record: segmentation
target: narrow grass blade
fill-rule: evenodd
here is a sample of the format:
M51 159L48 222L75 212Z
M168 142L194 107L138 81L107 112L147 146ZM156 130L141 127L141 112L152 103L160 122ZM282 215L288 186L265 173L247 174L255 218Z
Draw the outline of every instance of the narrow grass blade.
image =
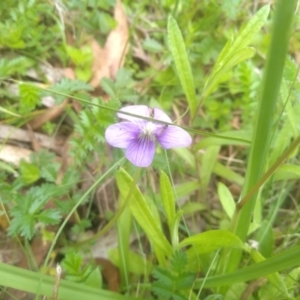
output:
M15 113L8 110L1 106L0 107L0 111L7 114L17 117L21 117L21 115Z
M44 295L51 297L53 293L54 284L55 278L50 276L45 275L13 266L0 263L0 285L32 293L37 293L38 290L40 295ZM97 300L101 299L106 300L129 300L138 299L135 297L128 297L112 292L91 287L86 285L65 280L60 280L60 283L58 293L58 298L62 299L83 300L81 299Z
M252 280L266 276L272 273L277 272L298 266L299 266L300 262L300 246L298 246L293 248L282 253L265 260L259 263L228 273L220 275L207 278L204 283L204 287L218 287L227 285L231 285L238 282L244 282ZM204 279L200 279L195 282L194 288L199 288L203 283Z
M251 148L250 156L247 169L245 183L242 196L246 195L249 190L255 185L262 175L266 163L270 140L272 133L273 119L283 72L284 64L287 52L291 25L297 1L293 0L288 1L282 0L278 0L274 19L271 42L267 57L266 66L263 78L262 93L260 99L258 112L253 135L253 144ZM234 225L234 232L244 241L246 238L257 196L256 192L242 209L239 214L237 220ZM240 260L241 251L232 251L229 261L228 270L234 270L237 266Z

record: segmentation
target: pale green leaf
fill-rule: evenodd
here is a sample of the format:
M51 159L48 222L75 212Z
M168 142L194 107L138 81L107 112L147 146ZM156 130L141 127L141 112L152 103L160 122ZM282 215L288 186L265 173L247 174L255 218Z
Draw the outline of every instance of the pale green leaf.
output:
M270 9L270 5L265 5L255 14L238 34L234 41L233 38L226 44L221 53L216 63L216 67L221 66L226 63L226 60L230 58L234 52L236 52L248 46L254 37L260 30L265 23L269 14Z
M129 270L129 272L138 275L142 275L149 274L151 273L153 269L153 265L151 261L147 260L146 256L142 256L132 251L129 252L130 259L130 263L128 264ZM112 249L108 251L108 255L113 264L117 266L119 269L121 266L121 262L120 253L119 249Z
M219 182L218 185L218 195L222 206L227 215L231 220L233 216L235 211L235 207L236 207L234 199L229 189L221 182Z
M285 164L280 166L279 166L274 175L274 180L276 181L294 179L299 179L300 177L300 166L296 165L289 164Z
M166 215L167 221L169 227L170 233L172 233L176 215L175 206L175 199L173 189L169 179L167 175L161 170L160 173L160 190L161 198L164 209Z
M217 161L218 156L220 149L220 147L218 146L210 146L212 147L208 147L205 152L201 159L201 183L205 189L208 185L212 172Z
M213 173L229 181L231 181L238 184L242 186L244 182L244 180L243 176L242 176L231 169L218 162L217 161L214 167L213 172Z
M195 91L194 82L190 65L183 38L180 30L175 19L171 16L169 16L168 23L168 37L170 49L175 63L176 68L180 81L188 102L191 115L192 119L196 113L197 105L196 95Z
M222 79L226 76L227 79L228 72L235 66L241 62L254 56L255 53L255 49L253 48L248 47L237 51L237 52L232 53L231 57L230 57L219 67L217 71L213 72L208 78L205 85L204 90L204 97L207 97L216 87Z
M152 214L151 210L138 187L136 186L133 191L130 202L129 207L132 214L138 223L144 231L151 243L165 255L170 256L172 252L172 248L170 244L162 232L159 225L157 223L155 218ZM118 188L123 198L126 198L133 183L133 179L131 177L124 169L119 169L116 174L116 177Z
M179 247L190 246L190 245L194 246L199 254L209 253L222 248L228 248L245 249L245 247L241 240L237 236L230 232L225 230L212 230L191 236L186 238L180 242Z

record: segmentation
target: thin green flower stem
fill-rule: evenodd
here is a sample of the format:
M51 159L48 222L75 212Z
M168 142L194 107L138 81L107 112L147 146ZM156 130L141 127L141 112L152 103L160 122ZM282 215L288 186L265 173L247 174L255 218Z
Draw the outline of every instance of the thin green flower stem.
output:
M206 281L209 276L210 270L211 272L213 265L214 267L215 262L219 255L220 249L215 253L215 254L212 260L209 268L203 279L202 283L197 294L197 296L196 300L200 299L200 296L203 289Z
M84 245L89 243L102 236L108 232L115 224L121 215L128 206L129 203L137 183L140 177L141 169L142 168L137 168L135 173L133 177L133 181L129 191L122 205L111 220L97 233L90 238L83 241L72 246L76 247Z
M116 168L121 165L125 158L123 157L118 161L110 168L95 181L94 183L83 195L67 216L57 232L55 236L49 249L48 253L44 262L43 269L45 269L48 263L52 252L62 231L73 214L86 198L96 187L104 178Z
M259 104L259 108L253 134L253 138L245 181L242 193L242 199L255 185L262 176L264 167L266 166L267 156L270 144L270 139L272 135L272 130L274 123L273 119L276 105L279 94L280 87L289 41L290 31L297 0L278 0L275 7L275 12L270 44L263 78L262 91ZM244 241L246 239L257 197L257 191L247 201L242 204L243 208L238 211L237 218L233 232ZM241 254L241 250L232 250L229 257L223 256L223 266L226 272L235 270L240 262Z
M92 103L91 102L81 98L50 90L51 89L42 88L33 84L29 83L26 82L26 86L27 85L37 89L58 95L63 96L66 98L70 98L86 104L95 106L109 111L117 113L121 113L125 115L136 117L141 119L160 124L179 127L187 131L196 134L200 134L198 135L213 137L228 140L237 141L249 144L251 143L249 140L231 137L228 137L207 132L183 126L175 125L177 124L167 122L160 120L155 119L148 117L138 115L127 112L120 111L100 104ZM11 81L18 84L24 84L25 82L19 81L12 79L9 80Z

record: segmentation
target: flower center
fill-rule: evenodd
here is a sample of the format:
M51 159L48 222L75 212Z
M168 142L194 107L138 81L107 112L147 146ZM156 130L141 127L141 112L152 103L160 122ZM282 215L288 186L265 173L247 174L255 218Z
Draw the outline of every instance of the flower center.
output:
M140 136L145 138L145 137L150 139L153 140L154 140L155 137L154 132L155 128L156 128L155 124L154 124L151 122L147 122L142 130L141 134L140 135Z

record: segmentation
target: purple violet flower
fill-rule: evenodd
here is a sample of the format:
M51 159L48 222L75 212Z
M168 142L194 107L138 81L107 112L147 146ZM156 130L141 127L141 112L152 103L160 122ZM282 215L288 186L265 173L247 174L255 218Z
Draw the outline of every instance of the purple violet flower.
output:
M136 117L123 114L119 111L118 117L127 121L111 125L106 129L105 136L107 142L114 147L126 149L126 157L130 162L139 167L147 167L152 163L155 152L155 141L157 140L161 146L165 149L183 147L188 147L192 142L192 138L186 131L179 127L171 125L166 125L153 122ZM144 105L135 105L122 108L120 111L126 112L145 117L151 118L165 122L172 123L171 119L161 110L157 108L152 109Z

